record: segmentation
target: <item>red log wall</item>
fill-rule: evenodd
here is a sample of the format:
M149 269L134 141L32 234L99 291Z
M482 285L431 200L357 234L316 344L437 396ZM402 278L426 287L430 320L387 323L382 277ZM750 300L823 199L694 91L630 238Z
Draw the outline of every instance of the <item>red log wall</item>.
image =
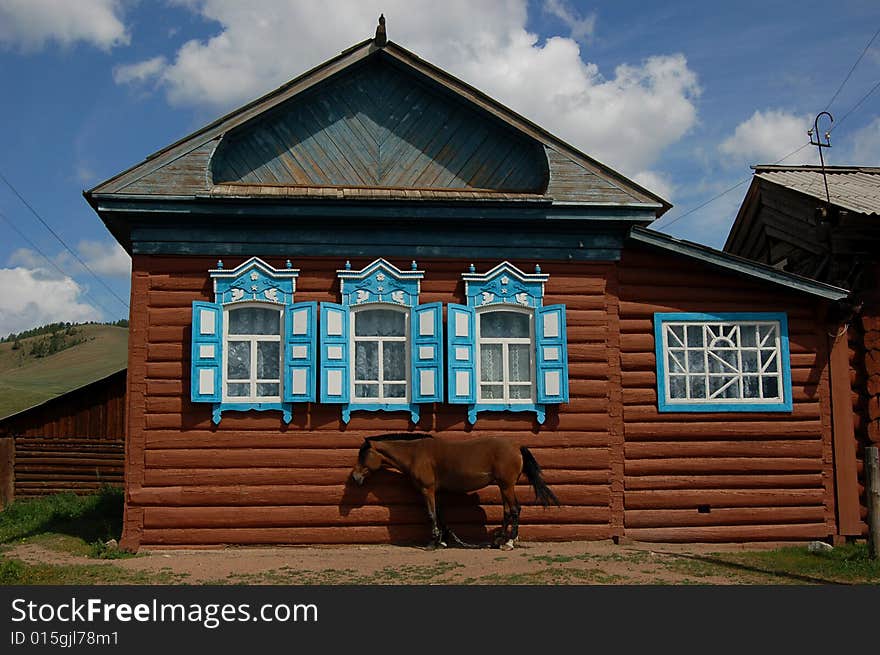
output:
M423 407L421 423L413 428L406 413L354 413L348 426L341 422L339 405L295 405L293 423L284 426L279 412L226 413L218 427L211 422L211 405L189 402L189 341L192 300L213 300L208 272L216 258L134 256L129 378L129 437L126 466L128 494L123 542L124 547L236 543L346 543L428 541L429 531L421 498L397 474L380 474L361 489L345 484L363 437L389 431L422 430L450 438L501 434L531 448L563 506L547 509L531 504L532 492L523 484L517 491L523 505L522 539L599 539L626 535L641 539L686 540L807 538L835 534L826 356L819 332L815 302L802 296L769 293L764 286L682 263L673 257L631 253L620 263L540 262L549 277L544 302L567 304L571 402L549 411L543 427L526 414L481 414L474 428L467 424L465 406ZM793 414L658 415L655 404L652 312L677 311L787 311L790 319L795 405ZM498 489L487 489L466 498L448 499L448 520L468 536L483 536L501 521ZM420 302L464 302L462 274L470 262L433 260L419 262L426 271ZM339 301L336 259L299 259L296 301ZM473 261L478 270L488 270L498 261ZM696 506L710 504L710 514L698 514ZM536 262L513 262L527 270ZM351 261L355 269L370 261ZM284 260L265 258L280 267Z

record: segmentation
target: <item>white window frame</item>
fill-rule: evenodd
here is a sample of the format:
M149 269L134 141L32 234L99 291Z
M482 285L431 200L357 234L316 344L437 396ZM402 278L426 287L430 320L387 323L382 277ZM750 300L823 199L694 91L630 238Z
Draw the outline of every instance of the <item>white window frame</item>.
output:
M387 303L370 303L353 307L349 311L350 327L350 403L355 404L408 405L411 397L411 350L412 346L410 325L411 317L411 308ZM399 337L357 336L355 329L357 314L372 310L388 310L395 311L404 315L404 335ZM356 345L357 341L378 343L378 380L362 380L356 379L357 366L356 361ZM404 342L405 363L404 368L405 380L384 380L383 342ZM378 384L378 397L360 397L356 395L356 384ZM385 397L384 384L405 384L405 393L403 397Z
M658 385L658 408L662 411L736 411L792 411L790 358L787 317L782 313L741 313L716 314L664 313L655 314L655 331ZM752 398L742 396L743 380L748 377L756 377L762 394L764 379L772 377L776 380L777 392L775 396ZM743 346L742 331L745 327L773 326L775 335L771 347L768 341L761 343L756 338L756 346ZM740 391L740 396L731 398L711 397L709 381L713 377L729 377ZM720 373L711 373L709 364L712 350L736 353L736 368ZM733 327L736 339L731 346L710 348L708 330L718 333L718 326ZM689 348L687 344L687 327L700 327L704 346ZM687 397L671 397L671 381L673 377L684 378ZM747 351L757 352L757 371L744 371L742 354ZM684 362L676 361L684 373L669 370L670 347L684 353ZM703 376L706 396L691 396L691 376ZM702 371L690 372L689 351L703 351ZM762 350L773 352L777 370L769 373L763 363ZM684 326L685 343L670 343L670 338L679 339L670 334L671 328ZM721 392L726 386L714 392Z
M284 356L284 343L282 339L282 334L284 327L284 310L282 306L272 303L250 302L224 305L221 379L223 403L280 403L283 396ZM279 330L277 335L229 335L230 313L240 309L253 308L270 309L278 313L279 321ZM250 377L246 380L228 379L228 364L229 340L238 341L246 341L250 343ZM273 342L279 343L279 379L273 380L257 378L257 342ZM253 392L250 396L229 396L228 387L229 383L251 383ZM275 384L277 382L279 391L278 395L268 396L262 396L256 395L257 385L261 383Z
M476 372L476 395L478 404L535 405L537 394L536 365L535 314L534 309L527 309L505 304L497 304L477 309L475 314L476 350L475 356ZM482 337L481 320L482 315L494 312L510 312L526 315L529 320L529 337ZM502 384L502 398L487 398L483 396L483 384L492 384L496 386L500 383L483 383L482 378L482 350L483 344L502 344ZM508 346L512 344L529 346L530 381L528 382L510 382ZM530 394L527 398L510 398L510 386L525 386L529 384Z

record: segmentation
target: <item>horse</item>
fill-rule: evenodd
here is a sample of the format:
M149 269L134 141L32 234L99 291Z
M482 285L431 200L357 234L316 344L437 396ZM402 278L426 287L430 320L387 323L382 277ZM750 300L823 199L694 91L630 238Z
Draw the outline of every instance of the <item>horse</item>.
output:
M382 468L393 468L408 476L424 498L432 528L432 540L427 547L434 548L447 545L442 541L445 530L461 545L466 545L442 524L438 517L436 495L437 491L472 492L495 483L500 488L503 505L503 521L501 531L502 549L512 549L518 537L520 506L515 493L515 485L521 474L525 474L534 491L536 500L545 507L551 504L559 505L558 499L545 482L536 459L526 447L519 447L510 440L498 437L485 437L459 441L436 438L426 433L391 433L366 438L359 450L357 461L351 472L351 478L361 486L369 474Z

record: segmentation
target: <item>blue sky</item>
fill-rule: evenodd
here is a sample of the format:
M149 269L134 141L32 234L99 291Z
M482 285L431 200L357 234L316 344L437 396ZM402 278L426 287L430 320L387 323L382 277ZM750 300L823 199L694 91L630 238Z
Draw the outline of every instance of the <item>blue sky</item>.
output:
M675 219L750 175L749 164L771 163L801 146L815 114L823 110L880 25L880 3L867 1L809 2L584 2L572 0L523 0L419 2L405 0L302 2L293 1L173 0L166 2L110 0L0 0L0 171L77 255L72 257L1 181L0 212L54 262L51 266L26 240L0 220L0 335L51 320L117 319L128 312L115 296L128 297L128 264L80 193L220 115L372 34L379 10L386 13L390 38L489 93L597 158L667 197L675 206L656 228L720 248L747 184L679 220ZM880 41L877 37L830 108L836 120L830 163L880 164L880 89L848 113L880 79ZM814 162L814 148L806 148L785 163ZM76 258L86 262L102 282L85 271Z

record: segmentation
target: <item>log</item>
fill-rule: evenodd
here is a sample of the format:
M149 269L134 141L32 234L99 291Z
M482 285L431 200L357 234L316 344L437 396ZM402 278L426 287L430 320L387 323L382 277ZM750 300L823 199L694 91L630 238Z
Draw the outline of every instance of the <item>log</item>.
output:
M407 480L398 475L399 480L386 481L381 484L374 482L363 487L299 485L178 486L129 488L130 503L143 506L206 506L211 505L230 506L289 505L333 505L350 504L353 497L372 504L420 504L424 502L421 496ZM553 490L563 505L607 505L609 494L607 485L554 485ZM501 504L501 497L498 489L489 487L472 495L482 504ZM534 495L531 487L517 484L516 493L522 504L531 504Z
M811 506L801 507L788 507L713 508L709 513L700 513L693 509L657 510L626 510L625 521L628 530L635 528L668 528L692 526L770 525L777 524L810 523L821 523L824 519L824 508L820 506Z
M823 469L823 461L817 458L777 457L766 458L750 457L719 457L715 458L667 458L659 459L627 460L625 466L627 476L650 475L718 474L735 473L821 473Z
M657 489L721 489L780 488L806 488L819 489L823 487L822 473L813 474L778 474L698 475L652 475L640 476L628 475L625 479L626 490Z
M242 513L235 507L145 507L144 512L144 527L169 529L230 528L230 515L235 514L235 528L253 528L378 525L382 526L427 523L429 519L425 507L416 505L358 506L275 506L253 507ZM549 523L607 524L610 516L609 507L568 506L547 508L523 505L520 520L521 525ZM441 506L444 521L450 524L468 523L497 524L502 521L502 506L472 507Z
M802 523L787 525L711 526L652 528L633 528L627 530L627 536L635 541L675 543L722 542L747 541L773 541L819 539L829 536L826 524L818 523Z
M718 507L750 507L823 506L825 489L704 489L702 490L651 490L627 491L625 497L626 509L696 509L701 506Z
M821 460L823 452L823 442L819 438L807 440L741 441L713 441L705 442L693 441L683 442L679 441L671 442L648 441L644 442L628 442L625 447L626 459L633 460L656 458L713 457L814 457Z

